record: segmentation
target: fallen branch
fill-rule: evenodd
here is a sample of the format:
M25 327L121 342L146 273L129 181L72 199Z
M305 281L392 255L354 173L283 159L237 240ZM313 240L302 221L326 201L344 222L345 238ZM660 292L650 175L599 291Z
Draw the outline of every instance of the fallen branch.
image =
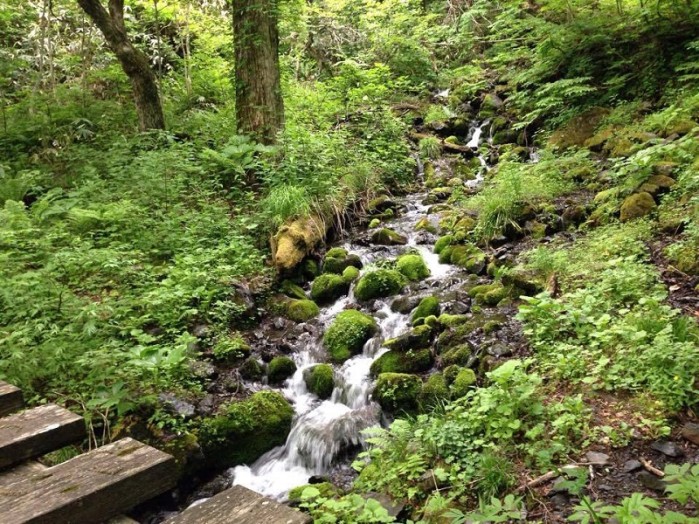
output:
M546 483L558 477L560 473L557 471L550 471L536 478L517 488L515 492L521 492L527 489L535 487Z
M643 458L640 458L640 461L644 468L651 473L661 478L665 476L664 472L654 467L650 462Z

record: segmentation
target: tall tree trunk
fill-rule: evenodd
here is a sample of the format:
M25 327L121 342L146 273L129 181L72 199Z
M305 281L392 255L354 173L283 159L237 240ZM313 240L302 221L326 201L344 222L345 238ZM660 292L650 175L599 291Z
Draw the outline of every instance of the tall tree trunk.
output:
M279 45L277 0L232 0L235 56L236 113L238 133L252 136L264 143L273 143L284 124L284 110L281 92L278 49Z
M108 12L99 0L78 0L78 4L92 20L103 34L108 45L118 59L125 73L131 81L134 99L139 120L139 126L142 131L153 129L165 129L165 122L157 82L146 56L132 44L128 38L124 22L124 0L108 0Z

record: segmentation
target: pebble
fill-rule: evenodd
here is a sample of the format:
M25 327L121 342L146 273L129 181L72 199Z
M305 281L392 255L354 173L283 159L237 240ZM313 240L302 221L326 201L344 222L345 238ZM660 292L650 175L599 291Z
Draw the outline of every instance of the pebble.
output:
M625 473L629 473L637 470L641 468L642 464L637 460L633 459L626 461L623 466L623 470Z
M683 427L681 431L682 437L691 442L699 446L699 424L690 422L687 422Z
M588 451L585 456L588 462L592 463L592 464L601 466L609 464L609 455L600 452Z
M657 441L652 444L651 448L669 457L675 458L683 456L684 452L673 442L669 441Z

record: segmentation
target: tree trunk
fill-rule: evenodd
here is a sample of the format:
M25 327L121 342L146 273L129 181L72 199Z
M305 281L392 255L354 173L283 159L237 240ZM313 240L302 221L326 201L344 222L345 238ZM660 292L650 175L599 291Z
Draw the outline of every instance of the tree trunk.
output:
M238 133L252 136L263 143L272 144L284 124L284 110L281 92L278 48L279 46L277 0L232 0L235 56L236 115Z
M108 45L115 54L125 73L131 81L134 99L139 120L139 126L142 131L153 129L165 129L165 122L157 82L146 56L132 44L128 38L124 22L124 9L123 0L109 0L108 5L109 12L105 9L100 0L77 0L80 6L103 34Z

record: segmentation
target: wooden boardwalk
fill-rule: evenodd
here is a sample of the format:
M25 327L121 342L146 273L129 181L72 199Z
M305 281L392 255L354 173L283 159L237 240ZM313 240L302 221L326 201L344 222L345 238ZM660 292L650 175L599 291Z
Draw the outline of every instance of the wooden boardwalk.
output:
M0 490L0 524L95 524L105 522L116 524L134 522L120 514L173 488L178 480L178 472L172 456L130 438L125 438L86 453L52 467L46 467L31 459L86 438L85 423L81 417L57 405L46 405L22 411L23 402L21 390L0 380ZM236 486L194 506L169 520L166 524L309 524L311 520L309 516L240 486Z

